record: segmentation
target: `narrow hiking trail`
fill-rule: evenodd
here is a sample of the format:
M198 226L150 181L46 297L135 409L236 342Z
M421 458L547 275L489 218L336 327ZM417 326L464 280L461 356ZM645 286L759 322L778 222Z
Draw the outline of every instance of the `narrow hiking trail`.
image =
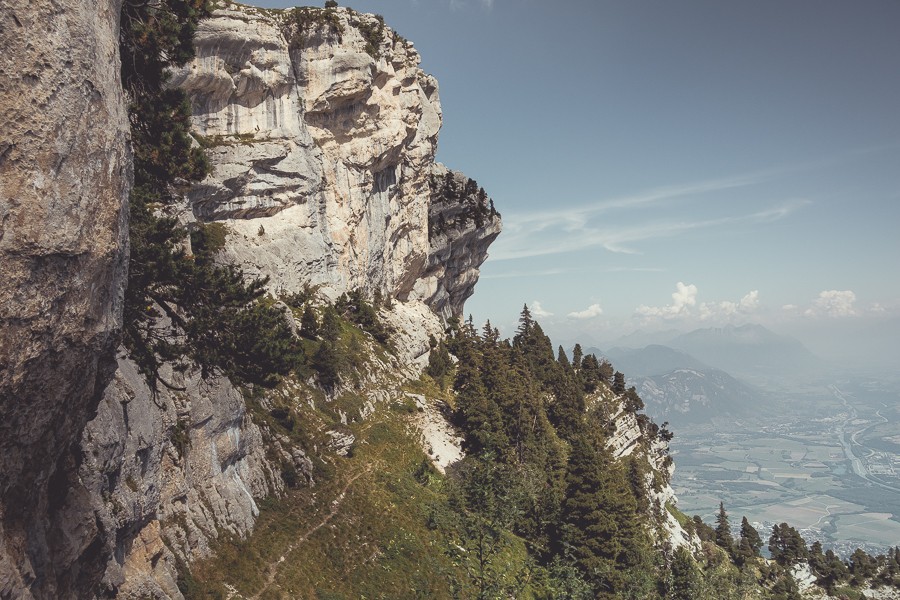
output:
M258 600L267 591L271 588L274 583L277 576L280 565L288 558L286 557L301 545L313 534L331 521L337 515L349 489L352 484L363 475L371 471L371 465L366 468L353 475L345 484L338 495L331 503L331 510L317 523L303 534L290 543L277 560L272 561L267 568L268 575L265 583L262 588L249 598L249 600Z

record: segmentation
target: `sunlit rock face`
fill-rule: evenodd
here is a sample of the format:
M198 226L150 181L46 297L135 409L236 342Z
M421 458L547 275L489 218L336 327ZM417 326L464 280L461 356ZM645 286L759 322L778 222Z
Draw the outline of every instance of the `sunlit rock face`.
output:
M474 286L489 246L501 229L498 215L477 224L464 221L451 231L429 236L429 216L434 217L436 204L430 181L447 170L434 162L442 116L436 80L419 69L419 56L413 45L382 24L379 18L343 8L280 12L233 5L220 10L202 24L196 40L198 58L174 74L173 82L191 94L194 128L209 151L215 172L187 194L192 219L225 221L230 231L223 259L239 263L249 274L269 277L272 291L292 293L307 283L319 286L327 298L358 287L372 294L376 290L407 303L425 302L440 317L458 316Z
M76 455L71 451L114 369L113 353L121 323L127 240L126 201L131 181L128 119L121 89L118 47L119 0L59 0L51 3L1 0L0 9L0 253L0 598L75 597L92 586L100 571L96 525L82 500L84 495L75 476Z

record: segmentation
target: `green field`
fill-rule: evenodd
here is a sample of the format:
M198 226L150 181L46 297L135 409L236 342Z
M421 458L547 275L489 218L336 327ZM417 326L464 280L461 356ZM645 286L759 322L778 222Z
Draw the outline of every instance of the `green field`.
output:
M893 488L900 487L900 478L893 475L900 464L900 456L890 452L900 440L900 426L884 419L896 413L879 402L864 402L841 389L842 395L812 394L794 402L785 402L795 413L735 424L724 424L677 433L672 445L676 467L673 484L679 499L679 508L687 514L698 514L711 523L721 500L735 523L743 516L765 529L783 521L804 530L804 536L845 547L856 543L879 547L896 545L900 539L900 495ZM852 464L841 444L842 436L859 460ZM858 476L861 464L869 479Z

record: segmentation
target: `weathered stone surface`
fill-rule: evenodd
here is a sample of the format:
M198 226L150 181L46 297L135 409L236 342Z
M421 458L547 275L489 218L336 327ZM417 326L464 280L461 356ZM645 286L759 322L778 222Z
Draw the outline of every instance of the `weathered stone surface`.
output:
M197 374L185 377L167 372L164 377L180 390L161 389L154 396L132 361L120 359L114 382L107 388L95 418L85 429L82 445L86 454L78 474L93 499L95 515L103 530L114 534L105 539L112 557L104 577L104 589L123 598L181 597L173 586L176 556L185 563L210 553L210 542L226 532L243 538L252 528L258 512L256 500L284 490L279 464L273 464L266 456L262 430L248 416L243 397L225 378L215 377L203 380ZM303 454L291 458L298 473L311 481L311 464Z
M59 0L52 3L0 0L0 177L0 471L0 597L76 597L96 580L96 526L91 515L80 512L86 502L73 477L75 458L70 454L111 373L125 277L127 222L126 200L130 182L127 116L119 78L118 36L119 0Z
M359 27L379 28L377 18L340 7L330 12L334 23L309 23L300 34L289 13L231 5L201 24L196 40L198 57L175 74L173 81L192 97L194 128L209 145L214 174L192 189L188 197L193 218L225 221L231 231L222 259L240 264L250 274L269 277L272 291L293 292L306 283L321 286L321 293L330 299L349 289L377 290L409 303L424 302L442 317L461 314L464 300L470 295L488 246L499 232L499 218L492 218L481 227L466 226L429 239L429 218L437 209L429 182L447 170L433 161L442 117L437 82L419 68L419 55L412 45L385 26L375 53Z

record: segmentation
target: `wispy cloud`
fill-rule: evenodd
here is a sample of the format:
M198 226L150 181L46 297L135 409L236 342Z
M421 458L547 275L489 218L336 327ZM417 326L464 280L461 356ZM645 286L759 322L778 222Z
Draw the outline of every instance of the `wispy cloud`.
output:
M664 272L666 269L655 267L639 267L613 266L611 267L589 268L588 267L574 268L556 268L540 270L519 270L497 273L481 274L479 279L482 280L521 278L529 278L561 275L573 273L612 273L635 272Z
M748 225L772 222L785 218L811 202L807 200L792 200L755 212L709 219L662 220L630 226L591 225L584 209L574 209L556 214L542 213L541 217L529 215L505 226L505 232L491 252L492 259L498 261L564 253L596 247L601 247L613 253L638 254L633 244L643 241L673 237L695 230L740 225Z
M605 212L617 209L624 209L637 207L679 198L753 185L771 177L767 174L751 174L730 178L724 178L683 185L673 185L654 188L629 195L599 201L587 206L571 207L563 211L540 211L510 216L504 219L504 230L511 231L526 227L532 231L545 229L558 225L567 225L575 229L582 223Z

